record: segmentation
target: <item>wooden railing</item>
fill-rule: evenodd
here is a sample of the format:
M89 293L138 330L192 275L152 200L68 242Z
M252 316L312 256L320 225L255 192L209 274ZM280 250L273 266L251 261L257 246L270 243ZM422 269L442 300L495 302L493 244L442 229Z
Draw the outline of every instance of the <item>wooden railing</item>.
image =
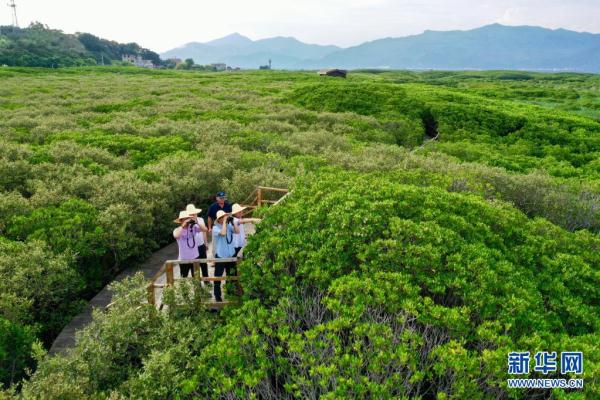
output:
M161 288L173 286L175 281L174 272L174 266L184 264L193 264L194 278L204 282L229 281L239 281L239 276L203 277L200 270L200 264L207 263L218 263L233 262L237 263L241 258L233 257L231 258L209 258L189 260L169 260L165 262L153 277L150 284L147 286L148 296L147 294L148 303L156 306L156 295L155 290ZM219 308L232 302L224 301L222 302L211 302L210 306ZM166 284L157 283L163 274L166 274ZM238 282L237 286L238 290L238 294L242 294L242 289Z
M287 189L268 187L262 186L258 186L248 197L242 204L243 206L247 208L245 215L252 213L256 209L264 205L275 205L279 203L286 197L289 195L289 190ZM273 194L274 193L280 196L278 199L274 200L269 194Z
M148 303L156 306L156 290L174 285L175 280L174 273L174 266L184 264L193 264L194 278L200 280L201 282L232 281L236 282L238 294L242 294L243 290L239 281L239 276L207 277L202 276L200 270L200 264L232 262L238 263L242 258L234 257L232 258L209 258L189 260L170 260L166 261L152 278L150 283L147 287L147 293ZM282 202L290 193L288 189L258 186L243 203L247 210L244 214L252 213L256 209L265 205L276 205ZM219 308L232 303L229 301L223 301L221 302L211 302L206 304L214 308ZM166 284L157 283L163 274L166 274ZM273 193L280 195L277 200L273 200Z

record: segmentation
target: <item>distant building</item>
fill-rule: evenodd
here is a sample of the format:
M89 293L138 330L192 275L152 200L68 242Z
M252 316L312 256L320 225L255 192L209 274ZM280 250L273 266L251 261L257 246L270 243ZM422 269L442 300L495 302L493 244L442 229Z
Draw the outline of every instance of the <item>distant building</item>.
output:
M214 64L210 64L210 66L213 70L218 71L224 71L227 69L227 65L224 63L212 63Z
M346 78L347 76L347 70L337 69L324 69L319 71L319 75L322 76L339 77Z
M261 70L271 70L272 68L272 60L270 59L269 58L268 65L262 65L258 68Z
M155 68L155 65L151 62L153 61L143 59L141 56L137 55L132 55L126 54L122 56L122 61L131 63L138 67L147 68Z

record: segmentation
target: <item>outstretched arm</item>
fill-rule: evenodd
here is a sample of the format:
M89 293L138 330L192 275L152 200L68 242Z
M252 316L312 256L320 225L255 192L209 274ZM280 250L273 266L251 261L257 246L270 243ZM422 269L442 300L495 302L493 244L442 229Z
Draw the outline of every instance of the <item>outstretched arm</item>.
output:
M262 219L258 218L244 218L239 220L241 224L253 223L257 223L261 222Z

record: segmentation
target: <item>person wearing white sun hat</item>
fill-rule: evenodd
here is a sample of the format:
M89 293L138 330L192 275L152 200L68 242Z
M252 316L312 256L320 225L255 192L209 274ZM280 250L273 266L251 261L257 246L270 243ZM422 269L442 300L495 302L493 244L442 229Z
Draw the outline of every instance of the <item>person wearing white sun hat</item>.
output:
M207 259L207 246L208 242L207 237L207 232L208 230L205 224L203 219L198 217L202 210L197 208L192 204L188 204L186 207L187 214L194 219L198 225L199 231L195 233L195 241L198 248L198 252L199 254L197 258L202 259ZM203 278L204 277L208 277L208 267L206 263L201 263L200 265Z
M177 242L179 251L178 260L190 260L197 259L199 255L196 243L196 234L200 232L200 228L197 222L197 218L191 217L189 211L185 210L179 213L179 217L173 221L181 226L173 230L173 235ZM187 277L190 271L194 277L193 264L185 263L187 264L180 264L180 272L182 277Z
M236 203L232 207L232 215L234 216L233 223L238 229L239 233L234 234L233 239L233 243L235 251L233 255L237 257L242 249L246 244L246 236L245 229L244 225L248 223L257 223L262 220L258 218L243 218L242 212L247 208L243 207Z
M223 210L219 210L216 214L215 223L213 227L213 245L215 258L230 258L234 256L235 250L233 243L233 235L240 232L238 227L234 226L232 222L233 218ZM219 277L223 276L223 272L226 272L227 276L233 276L236 262L215 262L215 277ZM220 280L214 283L214 293L216 301L222 302L221 284Z

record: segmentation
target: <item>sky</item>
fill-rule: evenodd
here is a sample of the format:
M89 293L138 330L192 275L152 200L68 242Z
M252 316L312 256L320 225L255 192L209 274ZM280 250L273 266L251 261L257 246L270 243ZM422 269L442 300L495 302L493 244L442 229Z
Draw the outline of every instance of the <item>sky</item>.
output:
M88 32L104 38L124 42L136 42L155 51L162 52L194 41L203 42L238 32L254 40L276 36L292 36L307 43L330 44L346 47L385 37L398 37L421 33L425 30L437 30L470 29L492 23L501 23L507 25L532 25L600 33L600 0L359 0L156 0L15 0L20 27L26 26L34 20L68 33ZM0 24L11 24L11 10L6 4L9 0L0 0Z

